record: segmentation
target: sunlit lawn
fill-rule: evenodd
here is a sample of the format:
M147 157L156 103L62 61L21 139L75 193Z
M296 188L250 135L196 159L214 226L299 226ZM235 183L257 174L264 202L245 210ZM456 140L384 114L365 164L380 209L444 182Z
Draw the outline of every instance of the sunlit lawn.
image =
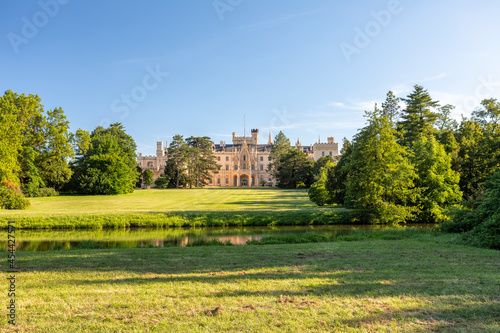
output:
M423 332L429 331L458 332L500 332L500 252L420 240L362 241L292 245L94 250L76 250L45 252L19 252L17 262L21 272L17 273L18 332L263 332L274 331L297 332L331 331L346 332ZM6 316L1 316L0 331L11 330L5 324Z
M0 216L23 215L74 214L129 213L184 211L209 211L232 210L236 211L247 210L282 210L315 209L315 205L309 199L306 190L285 190L274 188L219 188L215 189L195 189L137 190L130 194L111 196L63 196L40 198L31 198L31 207L24 211L12 211L0 210Z

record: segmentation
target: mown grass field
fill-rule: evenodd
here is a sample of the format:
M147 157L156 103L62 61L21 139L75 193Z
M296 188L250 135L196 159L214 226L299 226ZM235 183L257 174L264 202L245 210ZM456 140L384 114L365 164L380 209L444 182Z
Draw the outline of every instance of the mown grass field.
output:
M37 252L19 252L17 260L17 283L18 323L14 331L23 332L323 332L498 332L500 328L500 252L449 244L451 235L426 236L418 239L381 240L304 244L183 248L158 248ZM13 329L6 324L6 316L2 316L0 326L2 333Z
M91 196L63 195L54 197L30 198L31 207L23 211L16 211L0 210L0 216L40 216L58 214L98 214L121 213L139 213L162 212L187 211L199 212L214 211L243 211L266 210L279 211L290 210L317 209L315 204L310 201L307 194L307 190L287 190L272 188L208 188L204 189L195 189L137 190L130 194L109 196Z
M143 227L152 227L156 228L186 226L200 226L287 225L332 224L347 223L346 209L337 207L320 208L310 201L306 190L286 190L274 188L220 188L218 189L197 189L137 190L132 194L112 196L61 196L29 199L32 205L29 209L21 211L0 210L0 228L6 229L9 220L16 222L17 227L28 229L89 229Z

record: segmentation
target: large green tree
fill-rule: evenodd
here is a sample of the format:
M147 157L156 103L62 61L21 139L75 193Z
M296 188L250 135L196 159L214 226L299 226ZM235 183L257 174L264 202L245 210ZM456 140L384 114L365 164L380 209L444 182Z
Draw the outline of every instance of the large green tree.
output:
M459 188L459 174L452 170L451 165L451 158L446 152L443 146L431 135L420 135L413 144L411 159L418 177L414 180L415 186L421 190L417 203L420 209L417 219L420 222L439 222L445 220L447 217L445 213L448 206L461 200L462 194Z
M269 162L267 169L268 173L270 174L272 178L277 179L278 175L278 171L281 161L280 163L281 158L291 149L290 141L281 130L276 136L273 143L269 156Z
M374 112L367 112L368 124L355 136L353 148L348 167L348 176L346 192L346 206L350 208L361 209L370 219L372 223L384 223L395 224L413 219L416 209L414 204L417 199L418 194L413 181L417 176L409 160L407 148L398 144L397 139L398 134L387 116L382 116L380 111L375 107Z
M212 176L213 173L217 173L219 168L212 148L213 144L210 138L205 136L206 137L190 137L185 140L188 146L187 153L187 179L190 189L192 186L201 187L207 185Z
M71 139L72 135L69 131L69 124L61 107L45 112L39 96L33 95L18 94L8 90L0 99L0 130L2 138L0 146L0 179L10 179L17 183L27 195L34 196L38 195L39 189L46 186L58 189L69 180L71 173L68 162L74 155L71 145Z
M88 149L74 161L74 172L71 182L71 189L77 193L90 194L121 194L133 192L138 175L135 157L136 145L132 137L127 134L123 126L119 123L115 123L106 128L99 126L90 134L90 143Z
M278 186L282 188L297 188L297 184L303 183L307 187L309 187L313 181L312 166L311 162L307 159L307 155L303 152L297 149L290 149L281 157L277 175Z
M173 187L170 185L174 184L177 189L186 182L187 174L186 175L187 165L187 158L188 146L182 135L174 135L173 139L169 147L168 152L168 159L165 167L164 174L170 178L170 182L168 187Z

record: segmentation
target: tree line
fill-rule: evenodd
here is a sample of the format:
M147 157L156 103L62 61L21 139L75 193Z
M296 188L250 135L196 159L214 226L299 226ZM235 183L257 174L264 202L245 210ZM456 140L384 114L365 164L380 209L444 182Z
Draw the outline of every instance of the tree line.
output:
M398 98L390 91L380 109L376 104L374 110L365 113L367 124L354 137L351 142L344 138L340 158L336 164L329 163L323 167L309 190L310 199L320 205L339 204L358 212L353 215L355 220L374 223L429 222L446 222L442 227L451 230L471 231L488 219L498 246L500 245L500 214L498 183L500 160L500 103L495 99L484 99L468 118L462 116L460 123L451 118L450 114L454 107L450 105L441 106L422 86L415 85L413 91L405 98ZM492 202L497 204L493 209Z
M8 89L0 99L0 207L9 209L26 208L30 204L24 197L48 196L57 195L59 191L86 194L113 194L132 192L139 176L136 166L135 153L136 145L132 137L127 134L121 123L112 124L107 128L100 126L91 132L79 129L73 133L69 131L69 123L61 107L46 111L38 95L17 94Z

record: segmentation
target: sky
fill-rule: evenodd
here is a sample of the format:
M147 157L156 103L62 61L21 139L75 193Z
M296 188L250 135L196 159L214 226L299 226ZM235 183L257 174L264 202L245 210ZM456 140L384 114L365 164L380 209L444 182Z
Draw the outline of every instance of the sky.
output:
M297 139L305 146L333 136L340 143L343 137L350 139L365 125L364 110L373 110L375 103L382 104L389 89L399 97L407 97L415 84L422 85L440 105L451 104L455 106L453 117L468 116L484 98L500 98L500 46L498 42L500 2L492 0L465 1L387 0L382 1L312 0L162 0L139 1L121 0L98 1L57 0L23 1L5 0L0 3L0 90L39 95L46 110L61 107L70 122L72 132L79 128L91 131L97 126L120 122L137 143L138 151L146 155L156 153L156 141L170 141L174 135L211 137L214 142L231 142L232 132L250 135L250 129L259 128L259 142L266 144L270 130L273 137L281 130L294 144Z

